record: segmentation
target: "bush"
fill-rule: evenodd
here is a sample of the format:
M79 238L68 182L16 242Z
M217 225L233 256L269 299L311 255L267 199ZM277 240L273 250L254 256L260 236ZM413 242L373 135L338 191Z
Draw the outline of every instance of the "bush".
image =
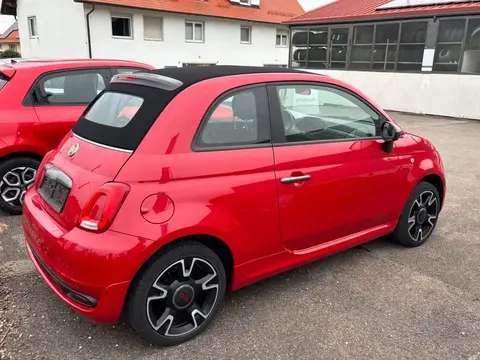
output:
M19 52L9 49L6 50L0 53L0 58L20 58L21 56Z

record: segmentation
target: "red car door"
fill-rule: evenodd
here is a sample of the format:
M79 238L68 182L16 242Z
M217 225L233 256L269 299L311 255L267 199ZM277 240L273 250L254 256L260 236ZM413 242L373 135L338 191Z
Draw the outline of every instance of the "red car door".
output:
M351 235L375 229L395 220L395 206L389 200L395 193L395 186L399 183L401 174L397 156L385 152L382 147L383 142L380 135L382 116L362 99L347 90L319 83L295 84L287 83L269 87L274 145L275 168L279 201L280 225L283 245L290 250L303 250Z
M105 86L110 81L111 75L109 68L90 68L88 69L80 69L64 70L57 72L49 73L40 77L35 86L33 100L34 104L34 108L40 123L37 129L38 134L51 148L55 148L73 126L87 106Z

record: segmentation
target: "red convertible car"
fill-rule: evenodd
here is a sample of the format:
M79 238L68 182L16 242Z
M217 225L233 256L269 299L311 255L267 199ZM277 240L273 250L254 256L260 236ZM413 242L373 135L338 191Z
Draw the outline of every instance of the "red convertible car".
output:
M286 270L387 234L405 246L416 247L427 241L436 226L446 193L444 169L439 153L428 140L402 130L385 112L352 87L332 78L288 69L245 67L213 66L209 68L183 68L158 70L116 76L88 108L58 147L46 155L40 166L35 184L25 195L23 224L28 252L38 271L57 295L76 311L99 323L115 323L123 312L134 329L151 342L163 345L178 344L195 336L205 329L219 309L226 293Z

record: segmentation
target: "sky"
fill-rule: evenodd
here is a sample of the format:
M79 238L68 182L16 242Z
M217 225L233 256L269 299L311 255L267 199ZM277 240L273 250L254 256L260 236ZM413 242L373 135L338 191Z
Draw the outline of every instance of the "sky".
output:
M330 0L299 0L299 1L303 8L307 11L324 4L330 2ZM14 21L14 20L13 16L8 16L0 15L0 34L4 32ZM2 0L0 0L1 4Z

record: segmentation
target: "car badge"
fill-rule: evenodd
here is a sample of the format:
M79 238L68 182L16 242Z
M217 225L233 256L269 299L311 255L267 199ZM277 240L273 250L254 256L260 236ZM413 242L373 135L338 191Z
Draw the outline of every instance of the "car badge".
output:
M77 142L76 144L72 145L70 149L69 150L67 155L70 157L71 157L77 152L79 148L79 144Z

